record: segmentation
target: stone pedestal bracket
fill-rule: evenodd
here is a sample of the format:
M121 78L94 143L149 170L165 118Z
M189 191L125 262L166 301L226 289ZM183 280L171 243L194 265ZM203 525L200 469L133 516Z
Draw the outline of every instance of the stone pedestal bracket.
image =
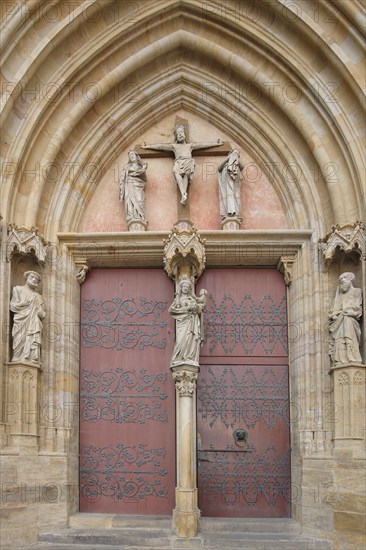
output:
M38 448L39 428L39 399L41 367L39 363L34 363L26 361L19 361L7 363L7 400L6 421L9 425L10 447L19 448L19 447Z

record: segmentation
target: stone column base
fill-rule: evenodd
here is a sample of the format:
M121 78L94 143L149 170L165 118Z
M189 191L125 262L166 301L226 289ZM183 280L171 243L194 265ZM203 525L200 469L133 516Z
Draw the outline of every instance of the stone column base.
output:
M131 231L142 232L147 230L148 222L140 219L132 219L127 222L128 231Z
M197 489L187 490L176 488L176 507L173 511L173 524L175 528L176 534L179 537L194 537L197 535L199 526L200 511L197 507Z

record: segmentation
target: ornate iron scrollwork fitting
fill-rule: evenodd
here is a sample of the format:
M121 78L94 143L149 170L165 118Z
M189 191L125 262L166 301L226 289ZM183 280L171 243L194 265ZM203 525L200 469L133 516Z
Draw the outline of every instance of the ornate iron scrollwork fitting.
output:
M167 307L167 303L160 301L149 301L142 297L122 299L118 297L112 297L102 301L86 300L82 302L81 338L83 347L90 348L100 347L119 350L128 349L143 350L147 347L159 348L164 349L166 345L165 330L167 323L161 317Z
M265 295L259 300L248 294L244 296L240 302L236 301L231 294L225 294L220 302L213 295L209 293L205 314L205 336L210 353L225 354L233 353L237 345L248 355L254 354L256 350L267 355L272 354L277 346L282 350L283 354L288 354L286 300L285 295L276 300L271 295Z
M112 447L103 447L86 446L81 448L80 455L81 493L83 497L93 500L99 499L102 495L112 497L117 500L123 500L126 504L145 500L150 497L167 498L168 490L164 482L167 472L161 463L167 453L165 448L152 449L143 444L135 446L126 446L122 443ZM138 477L133 476L137 473Z
M224 368L220 376L214 368L210 367L201 374L199 383L198 411L202 418L212 427L221 423L227 428L235 426L243 422L247 428L254 428L259 421L263 422L267 429L273 429L278 421L288 425L289 420L288 403L288 390L287 369L278 367L270 367L264 368L259 372L249 367L239 375L234 368Z
M272 445L268 446L261 454L252 444L244 450L228 449L224 450L206 449L198 452L203 453L214 452L214 460L200 458L199 462L207 462L200 473L198 487L202 500L213 503L219 499L229 506L234 506L244 502L251 507L263 499L268 506L274 506L282 499L289 503L291 491L289 471L290 457L290 448L283 454L278 453L277 449Z

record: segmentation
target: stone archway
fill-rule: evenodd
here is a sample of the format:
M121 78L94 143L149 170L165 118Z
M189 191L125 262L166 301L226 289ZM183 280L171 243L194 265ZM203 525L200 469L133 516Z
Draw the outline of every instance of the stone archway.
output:
M163 0L129 3L106 1L74 2L33 0L26 3L3 2L3 51L2 158L3 162L2 255L0 274L4 282L0 306L5 325L1 348L2 368L0 376L2 406L0 436L4 448L2 458L9 474L9 497L4 504L10 518L3 540L32 542L48 520L51 498L27 497L23 503L23 485L31 496L45 481L57 495L53 518L60 525L77 509L78 405L79 287L75 277L75 263L80 281L94 267L161 267L162 240L178 217L171 187L164 193L151 192L151 231L133 236L125 230L122 210L108 210L100 225L101 191L107 179L117 185L113 175L129 149L147 139L170 140L171 126L162 130L161 122L178 114L198 121L197 125L238 145L269 183L287 223L273 226L276 209L266 207L259 196L248 225L236 234L219 232L219 223L209 226L197 194L192 203L192 215L207 241L207 266L277 266L284 270L288 289L293 455L298 459L293 472L293 514L306 530L329 534L345 546L360 547L362 510L352 479L359 477L361 434L346 443L332 439L338 411L333 409L328 350L328 310L341 270L354 271L357 285L363 287L365 268L347 237L365 212L362 84L364 76L363 13L358 2L273 2L246 6L230 0L219 6L195 0ZM20 256L43 274L43 294L48 310L43 364L39 379L39 404L22 428L35 430L32 452L11 438L20 419L27 419L22 407L12 408L7 376L10 346L8 306L13 285L21 274L17 255L6 254L11 224L51 245L44 265L36 247L30 256L22 248ZM318 239L329 239L341 249L323 257ZM271 221L267 226L256 227L256 209ZM248 172L252 199L257 191L254 173ZM207 181L210 209L216 200ZM41 468L37 472L32 468L35 455ZM160 201L166 210L161 227ZM169 159L162 160L159 170L168 167ZM206 158L206 177L212 168ZM26 474L32 469L31 485Z

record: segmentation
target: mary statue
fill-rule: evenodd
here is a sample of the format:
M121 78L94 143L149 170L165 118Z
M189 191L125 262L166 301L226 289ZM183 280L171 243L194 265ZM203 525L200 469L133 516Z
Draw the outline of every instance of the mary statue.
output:
M173 352L170 366L172 367L184 364L186 365L199 366L199 356L200 346L203 339L202 316L206 301L206 290L200 290L200 297L195 296L192 291L192 284L190 280L187 276L183 276L178 283L178 291L173 303L169 308L169 312L176 321L176 341Z
M241 188L241 181L243 178L241 172L245 166L240 159L240 155L238 150L234 149L230 153L227 158L219 164L218 169L220 208L220 214L222 219L235 216L239 217L241 212L241 202L240 198Z
M147 163L145 163L135 151L130 151L128 154L128 163L123 167L119 184L120 186L120 200L124 201L126 220L128 222L132 220L141 220L145 221L144 202L144 190L146 183L146 175Z

